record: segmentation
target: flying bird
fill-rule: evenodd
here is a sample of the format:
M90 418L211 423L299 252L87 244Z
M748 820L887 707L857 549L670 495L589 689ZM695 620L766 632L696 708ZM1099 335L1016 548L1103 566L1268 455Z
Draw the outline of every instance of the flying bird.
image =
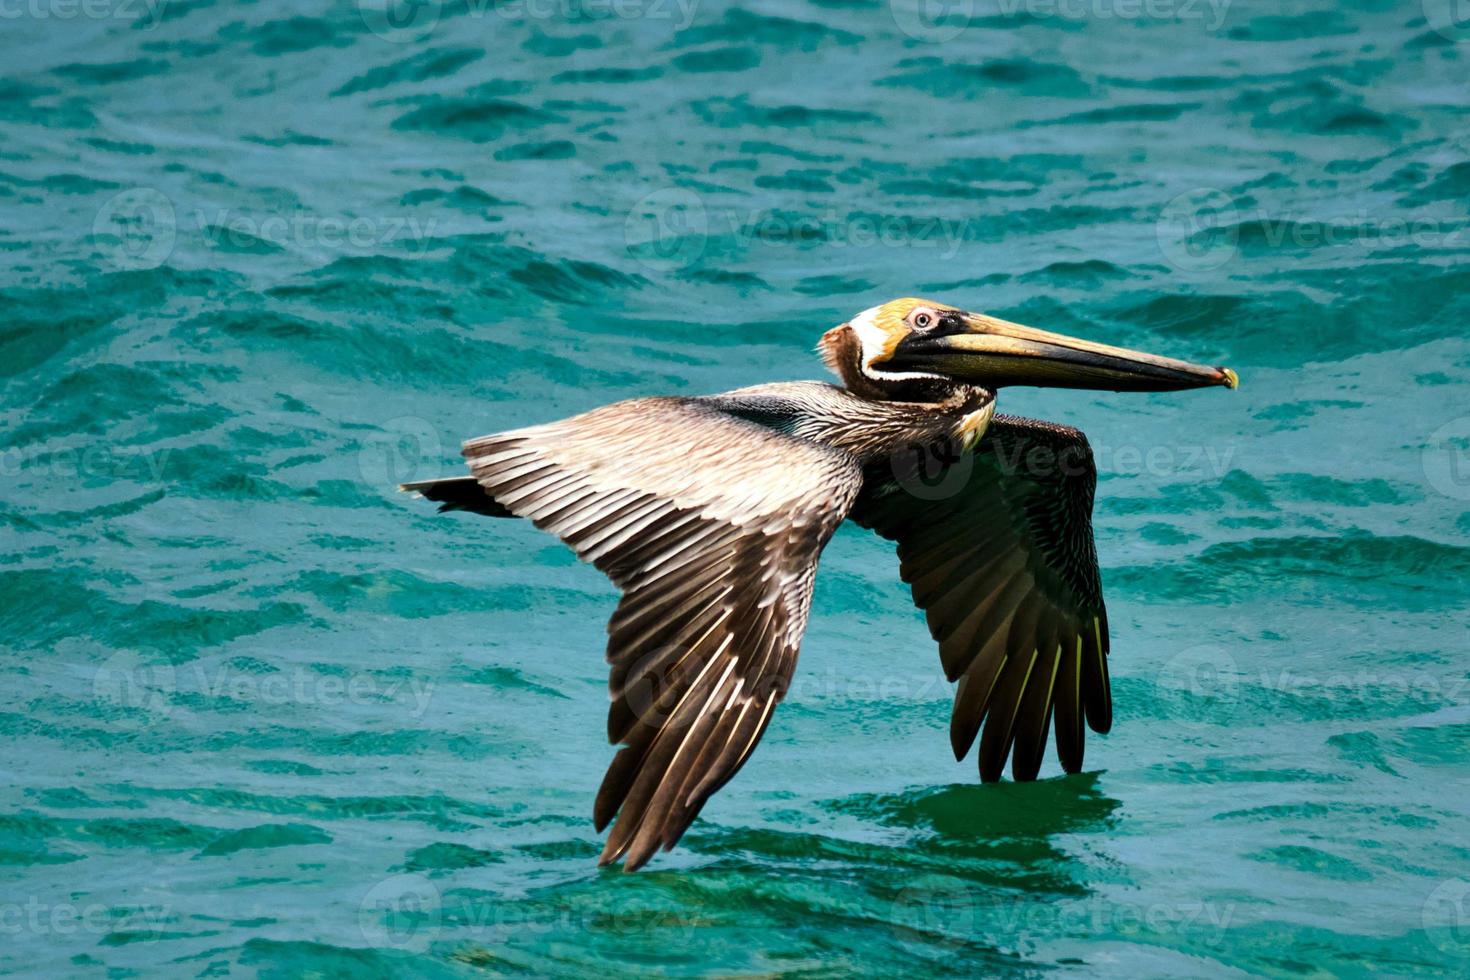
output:
M677 842L705 804L746 762L789 685L808 618L818 557L839 524L847 519L897 543L901 575L925 615L948 679L957 683L949 736L958 760L978 741L980 779L999 780L1008 756L1014 780L1035 779L1052 729L1060 766L1069 774L1083 766L1084 725L1101 734L1110 729L1109 636L1091 524L1096 472L1088 442L1078 429L995 413L997 389L1018 385L1126 391L1163 391L1238 384L1235 372L1062 336L939 303L906 297L867 310L823 334L817 349L842 385L811 381L764 384L706 397L637 397L558 421L471 439L462 447L472 475L404 484L446 510L531 519L608 576L623 593L608 625L610 677L609 741L621 744L594 800L594 823L599 833L616 818L599 861L636 869Z

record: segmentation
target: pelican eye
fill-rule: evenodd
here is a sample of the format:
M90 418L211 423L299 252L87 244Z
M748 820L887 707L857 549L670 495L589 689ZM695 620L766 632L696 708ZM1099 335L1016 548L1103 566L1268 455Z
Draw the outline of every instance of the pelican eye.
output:
M920 312L915 316L914 321L915 326L920 329L928 329L933 325L934 321L933 315L927 312Z

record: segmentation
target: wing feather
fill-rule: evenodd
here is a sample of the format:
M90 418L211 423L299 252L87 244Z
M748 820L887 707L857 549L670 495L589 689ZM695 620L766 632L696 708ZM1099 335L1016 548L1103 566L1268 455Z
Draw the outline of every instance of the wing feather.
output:
M619 403L560 422L478 438L463 447L472 472L491 502L556 534L615 583L624 593L608 624L609 739L622 745L608 768L592 809L598 831L613 823L599 863L621 860L630 871L678 841L709 797L727 782L748 758L788 686L808 616L816 561L862 485L861 468L849 454L762 427L701 400L658 398Z
M1029 781L1039 772L1049 728L1054 727L1058 758L1066 772L1080 771L1083 759L1083 725L1104 733L1111 726L1107 626L1091 526L1096 473L1085 437L1075 429L997 415L973 451L899 455L867 468L864 486L850 517L897 543L902 577L926 615L947 678L958 682L949 735L957 758L962 758L980 737L979 766L983 780L999 779L1009 754L1014 778ZM913 468L922 459L949 460L948 465L969 467L967 479L917 480ZM936 495L935 486L956 488L948 494Z

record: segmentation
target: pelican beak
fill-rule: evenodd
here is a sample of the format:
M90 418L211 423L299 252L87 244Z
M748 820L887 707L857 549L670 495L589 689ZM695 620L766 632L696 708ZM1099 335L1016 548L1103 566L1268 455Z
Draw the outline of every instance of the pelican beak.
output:
M1230 368L1202 365L1055 334L981 314L959 313L945 316L935 331L909 334L896 346L886 368L935 373L993 388L1015 385L1124 391L1169 391L1213 386L1238 387L1238 376Z

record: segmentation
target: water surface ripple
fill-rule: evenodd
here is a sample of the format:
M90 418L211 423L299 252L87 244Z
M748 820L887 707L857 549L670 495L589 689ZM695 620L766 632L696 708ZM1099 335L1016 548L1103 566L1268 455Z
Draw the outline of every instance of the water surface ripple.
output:
M592 4L383 3L38 0L4 22L0 87L0 522L0 734L0 970L43 975L467 976L508 973L1268 975L1464 973L1470 963L1470 730L1465 583L1470 574L1470 157L1464 40L1426 4L986 4L941 19L866 0L636 5L630 18ZM709 805L680 848L638 875L596 871L590 804L606 763L603 628L613 589L532 527L433 514L392 484L456 471L458 440L627 398L822 375L810 348L821 331L871 303L916 292L1041 326L1237 368L1242 390L1154 396L1008 390L1004 409L1081 425L1102 466L1096 527L1114 633L1116 729L1090 741L1084 775L986 787L948 752L949 689L886 543L847 527L827 550L796 686L746 770Z

